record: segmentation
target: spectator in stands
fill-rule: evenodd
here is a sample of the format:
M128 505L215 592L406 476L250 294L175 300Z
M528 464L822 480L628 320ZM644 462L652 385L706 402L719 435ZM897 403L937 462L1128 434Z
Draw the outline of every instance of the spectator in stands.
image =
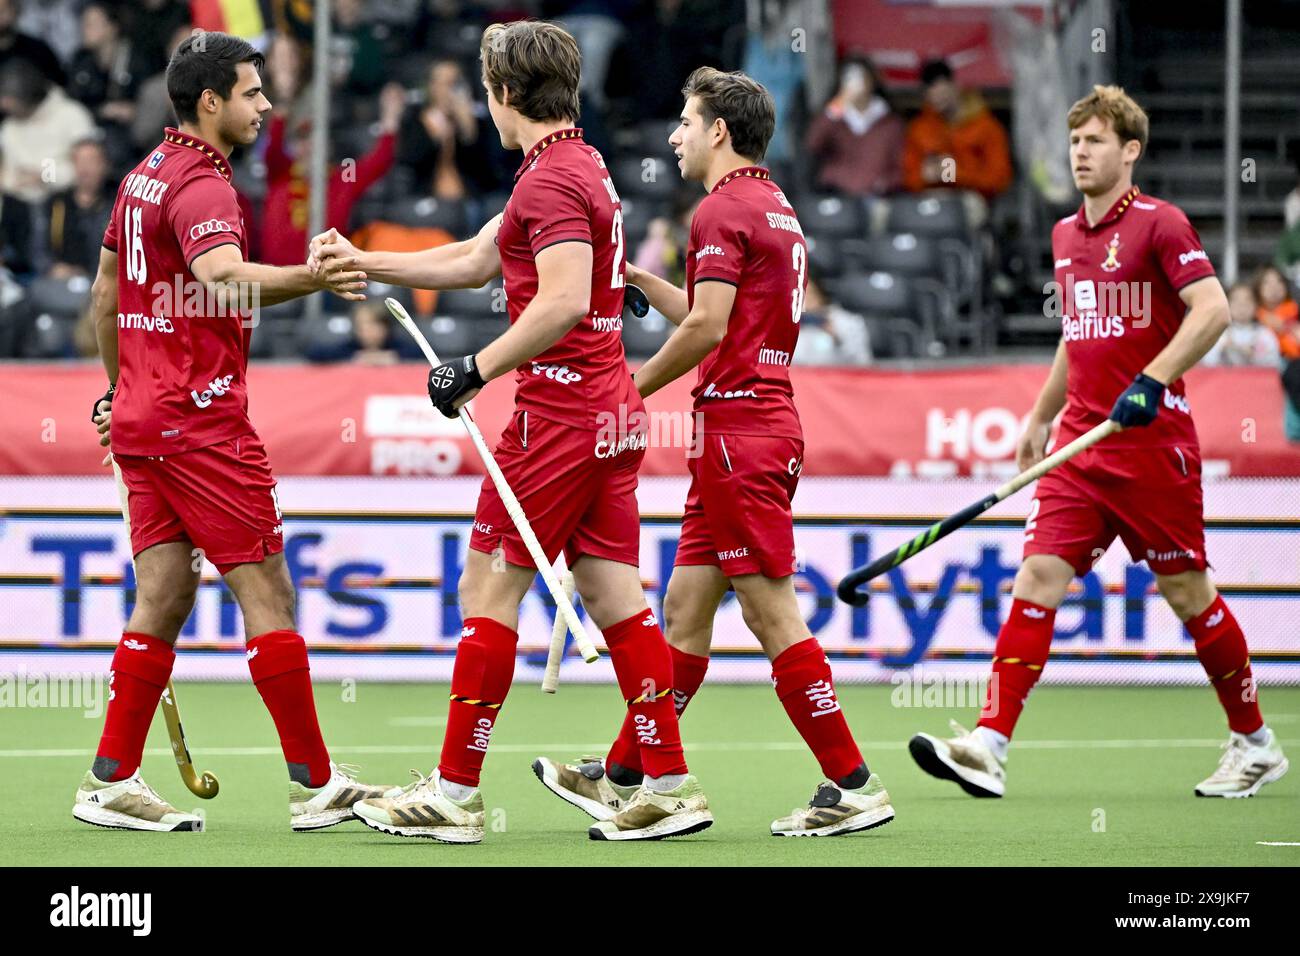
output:
M91 110L102 125L111 125L121 129L128 127L135 115L135 97L147 72L134 54L131 39L124 35L121 15L117 9L102 2L92 2L83 9L81 16L82 44L70 63L67 93Z
M134 0L129 30L133 46L144 76L149 76L165 68L176 45L175 34L184 27L188 35L190 27L190 17L189 4L180 0Z
M60 74L50 79L62 85L65 79L62 69L71 59L80 44L79 12L85 0L17 0L16 4L21 10L17 25L20 32L40 40L52 50L60 65Z
M0 192L11 193L29 204L43 202L55 191L72 183L71 152L73 144L96 133L96 129L90 112L51 83L27 60L19 59L6 63L0 71L0 112L6 115L0 126Z
M573 35L579 46L582 60L580 93L584 107L589 106L603 112L605 107L605 87L613 52L625 35L625 23L639 4L635 0L542 0L541 17L558 20Z
M386 311L375 298L354 303L351 318L356 349L351 357L354 362L367 365L390 365L399 362L399 357L392 345L392 323L388 318Z
M334 43L331 50L331 65L335 72L335 86L348 94L371 96L383 86L387 70L382 42L374 25L365 18L365 6L362 0L334 0Z
M397 163L411 170L417 190L441 200L459 200L489 192L496 184L488 151L488 134L485 107L474 99L458 61L442 58L430 66L422 102L412 104L403 115L398 140Z
M14 275L25 275L31 271L32 225L30 207L15 196L8 194L0 194L0 273L8 272Z
M847 310L830 300L817 281L810 276L807 283L798 339L792 361L800 365L869 365L872 360L868 328L864 318Z
M74 145L72 153L74 186L53 195L43 207L44 233L46 252L45 273L53 278L64 279L74 276L93 276L96 271L105 228L115 200L115 187L108 179L109 170L108 157L102 142L97 139L85 139Z
M840 64L838 89L821 114L811 122L805 140L805 150L816 166L815 183L819 190L857 196L878 196L894 191L900 186L904 126L902 120L892 109L874 66L864 55L850 55Z
M907 127L903 155L903 181L908 190L916 192L932 188L955 188L976 191L988 200L1007 190L1013 177L1007 134L1001 123L994 117L977 91L961 89L955 82L951 68L942 59L925 63L921 76L925 99L922 111Z
M28 62L51 83L61 84L65 81L64 72L57 57L48 44L39 38L20 31L18 23L22 8L21 0L0 0L0 60L7 64L20 61Z
M273 114L264 158L267 174L267 190L260 219L261 231L261 261L277 265L301 264L306 257L308 220L310 203L309 164L311 121L306 118L289 123L282 114ZM347 157L329 172L324 228L348 229L352 208L365 191L388 172L394 161L396 133L405 104L405 92L399 84L388 84L379 95L379 135L370 151L360 158Z
M1256 315L1259 321L1276 335L1280 353L1283 358L1289 360L1300 359L1300 307L1291 295L1286 278L1276 266L1269 265L1258 270L1253 279L1252 287L1258 303Z
M192 32L192 26L187 22L175 28L160 63L159 70L142 83L136 99L135 118L131 127L131 138L136 149L140 151L150 149L161 141L166 127L175 123L175 117L167 90L165 68L175 50Z
M685 255L689 243L690 225L695 211L703 197L691 191L681 190L674 195L672 217L655 217L648 225L646 236L639 244L632 260L633 264L680 287L685 286Z
M1254 289L1247 282L1237 282L1228 292L1230 325L1205 357L1204 364L1227 366L1276 366L1279 354L1279 343L1273 332L1256 318L1258 302Z

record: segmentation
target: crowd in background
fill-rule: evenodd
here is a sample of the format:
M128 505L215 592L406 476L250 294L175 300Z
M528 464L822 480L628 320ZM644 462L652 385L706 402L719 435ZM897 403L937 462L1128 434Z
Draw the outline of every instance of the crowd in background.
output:
M766 161L801 210L799 197L837 197L867 212L890 197L946 189L961 195L972 228L979 228L1014 181L1014 166L1005 126L979 91L961 87L947 62L929 61L904 92L916 109L903 110L867 57L850 52L839 59L789 54L787 4L721 0L391 0L334 0L330 79L332 169L325 224L348 230L370 244L417 247L462 236L505 204L518 158L502 149L487 114L476 62L478 34L488 21L528 15L559 19L576 35L583 52L583 125L587 139L609 156L665 155L684 77L700 63L747 70L772 90L781 120ZM32 290L83 295L97 267L101 239L120 178L173 122L163 72L172 50L195 28L190 5L179 0L0 0L0 357L34 355ZM302 262L309 225L311 4L247 0L259 47L267 54L264 82L275 109L266 133L234 165L256 259L277 264ZM1287 273L1300 263L1300 191L1288 203L1288 225L1276 266L1231 289L1232 325L1208 360L1222 364L1285 364L1287 391L1300 409L1300 331ZM825 248L814 262L796 363L861 364L872 362L877 326L837 299L834 283L818 272ZM629 256L637 265L681 283L689 220L700 193L676 182L653 192ZM384 323L362 306L354 313L350 355L367 362L394 360ZM93 336L72 337L67 353L93 351ZM821 40L834 49L833 26Z

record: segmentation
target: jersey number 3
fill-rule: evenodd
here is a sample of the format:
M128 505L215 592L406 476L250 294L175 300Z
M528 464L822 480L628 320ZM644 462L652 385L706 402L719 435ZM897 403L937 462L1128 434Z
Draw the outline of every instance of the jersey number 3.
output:
M793 267L796 274L796 284L792 292L792 322L797 324L801 321L805 292L805 281L807 264L805 247L800 243L795 243L792 248Z

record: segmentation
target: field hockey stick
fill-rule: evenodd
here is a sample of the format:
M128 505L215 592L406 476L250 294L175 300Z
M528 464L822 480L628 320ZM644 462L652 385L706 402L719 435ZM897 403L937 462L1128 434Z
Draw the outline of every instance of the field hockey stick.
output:
M557 607L557 612L561 615L572 634L580 654L587 663L594 663L599 657L571 601L567 596L532 529L522 508L512 491L466 406L462 405L459 410L459 417L467 431L493 483ZM386 298L385 303L390 312L415 341L432 367L437 368L441 364L430 344L400 302L392 298Z
M567 633L564 619L557 607L541 688L544 693L554 694L558 688L560 666L564 655ZM565 560L562 553L557 564L559 568L559 578L568 599L572 602L576 589L576 584L572 573L565 564Z
M1090 447L1122 427L1117 423L1108 419L1016 476L976 503L928 527L906 543L866 565L850 572L839 582L836 595L847 604L860 607L868 603L870 596L868 591L860 591L859 587L884 574L970 522L988 510L1080 452Z
M173 753L183 782L193 794L203 799L211 799L219 793L219 782L213 773L205 771L201 774L195 770L188 748L180 718L173 681L169 678L160 701ZM128 492L117 462L109 454L107 461L112 466L121 505L123 519L129 537L130 531L130 521L128 503Z

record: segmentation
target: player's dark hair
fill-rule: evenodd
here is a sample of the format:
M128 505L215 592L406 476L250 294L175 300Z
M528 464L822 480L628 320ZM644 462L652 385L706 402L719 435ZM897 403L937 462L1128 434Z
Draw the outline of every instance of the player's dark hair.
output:
M1107 121L1118 136L1121 146L1131 140L1137 140L1140 146L1139 159L1145 154L1149 129L1149 122L1146 112L1121 87L1113 85L1095 85L1092 92L1075 102L1067 115L1067 128L1072 131L1094 117Z
M581 57L578 45L573 36L557 25L533 20L522 20L507 24L493 23L485 29L481 38L480 53L483 77L495 99L501 103L508 87L508 105L526 118L537 122L554 121L576 122L580 114L579 90L581 71Z
M920 78L922 87L927 88L939 80L953 80L954 76L952 69L946 61L941 59L935 59L926 62L921 69Z
M210 89L223 99L228 99L237 80L237 66L241 63L251 63L260 74L264 65L264 56L245 40L225 33L197 31L180 44L169 62L166 72L167 90L178 120L193 123L198 121L197 103L203 92Z
M700 67L690 74L682 91L684 98L696 97L701 115L709 125L719 118L723 121L730 136L732 148L737 154L754 162L760 162L775 131L775 104L773 98L763 85L741 72L725 72L709 67Z

